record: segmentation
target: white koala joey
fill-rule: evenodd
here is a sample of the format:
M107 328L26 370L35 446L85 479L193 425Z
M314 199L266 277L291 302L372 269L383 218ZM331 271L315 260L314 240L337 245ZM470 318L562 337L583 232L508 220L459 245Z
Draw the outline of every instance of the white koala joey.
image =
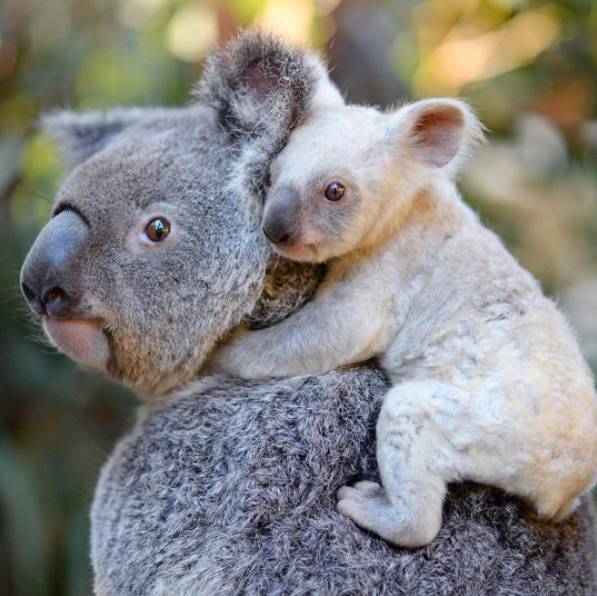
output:
M384 398L377 425L377 456L382 486L366 480L339 489L337 510L393 544L414 548L430 543L440 530L447 483L466 479L498 487L527 501L539 517L560 520L574 509L580 496L594 485L597 469L597 402L592 375L562 314L542 293L539 283L512 258L497 236L481 224L477 215L463 202L454 181L460 165L483 136L482 127L467 103L453 99L428 99L389 112L341 103L314 108L272 164L271 180L262 220L262 230L277 253L292 260L327 263L326 275L312 301L284 321L269 328L238 334L214 356L217 368L244 378L280 377L319 372L377 357L393 385Z

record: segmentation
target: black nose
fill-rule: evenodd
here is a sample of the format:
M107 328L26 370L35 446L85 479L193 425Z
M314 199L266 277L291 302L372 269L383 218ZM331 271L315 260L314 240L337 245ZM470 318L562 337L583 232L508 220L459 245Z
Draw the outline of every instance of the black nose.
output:
M55 285L51 285L47 289L43 286L35 286L30 282L22 281L21 286L22 292L33 311L40 316L49 314L55 317L63 317L69 314L76 303L62 287Z
M263 227L264 234L269 241L274 244L281 244L288 243L291 237L291 233L284 228L277 228L271 225L268 227Z
M48 315L60 318L67 318L72 315L81 298L82 290L79 259L82 249L86 243L89 232L89 225L74 211L63 211L46 224L30 251L21 270L21 288L26 301L37 315Z
M274 244L291 244L294 240L299 227L299 219L301 207L299 192L293 186L284 186L271 192L265 208L262 224L262 229L264 234L269 241Z

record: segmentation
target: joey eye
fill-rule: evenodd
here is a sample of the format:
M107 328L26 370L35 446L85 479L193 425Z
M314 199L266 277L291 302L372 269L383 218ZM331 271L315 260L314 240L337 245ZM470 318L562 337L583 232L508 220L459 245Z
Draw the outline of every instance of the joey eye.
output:
M170 232L170 224L166 218L158 217L153 219L149 222L145 228L145 235L153 242L159 242L163 240L167 237Z
M342 198L345 193L345 188L343 184L339 181L335 181L330 183L325 192L325 197L330 201L334 202L338 201Z

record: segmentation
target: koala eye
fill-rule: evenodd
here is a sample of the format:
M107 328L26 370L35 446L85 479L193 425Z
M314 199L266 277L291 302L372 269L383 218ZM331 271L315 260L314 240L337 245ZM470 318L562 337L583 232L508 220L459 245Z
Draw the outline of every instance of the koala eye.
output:
M167 237L170 232L170 223L166 219L161 217L157 217L150 221L145 228L145 235L153 242L159 242L163 240Z
M325 196L328 200L333 202L338 201L342 198L345 193L345 188L343 184L339 181L335 181L330 183L325 192Z

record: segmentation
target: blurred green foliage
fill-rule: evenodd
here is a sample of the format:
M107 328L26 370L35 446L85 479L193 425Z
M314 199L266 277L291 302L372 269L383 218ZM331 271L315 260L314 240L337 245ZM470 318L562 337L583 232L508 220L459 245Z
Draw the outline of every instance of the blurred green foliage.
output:
M34 131L38 113L55 107L106 108L116 105L185 104L190 85L199 77L202 59L215 42L228 39L238 27L254 23L323 50L330 58L335 79L350 99L382 104L425 95L459 94L472 100L489 129L491 143L474 159L462 180L466 196L501 235L520 260L539 277L547 290L558 298L578 331L586 356L597 365L597 124L596 118L597 5L590 0L429 0L425 1L285 0L6 0L0 6L0 368L0 594L90 594L88 509L99 469L115 442L133 421L135 397L92 373L83 372L43 343L38 327L28 316L18 289L18 270L30 244L48 216L53 195L63 172L54 145Z

